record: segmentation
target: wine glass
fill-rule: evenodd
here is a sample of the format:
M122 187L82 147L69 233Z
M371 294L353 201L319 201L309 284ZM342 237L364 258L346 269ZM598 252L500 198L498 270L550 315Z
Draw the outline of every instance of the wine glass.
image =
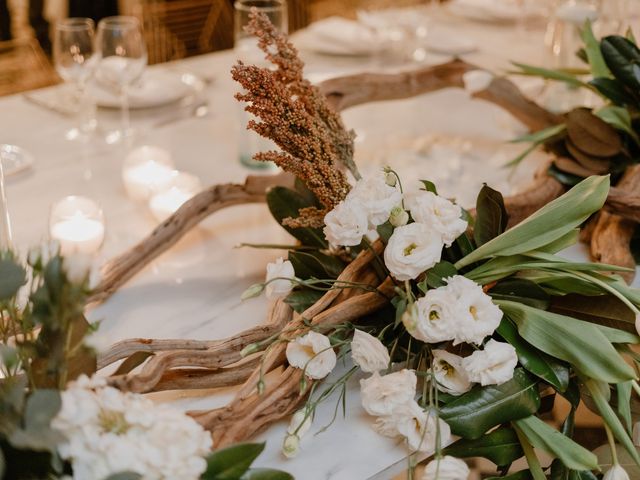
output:
M94 72L96 58L94 44L94 21L88 18L67 18L57 22L55 28L53 54L55 67L60 76L67 82L72 83L74 87L73 100L77 107L79 125L66 132L66 138L70 140L86 139L89 133L96 128L95 105L90 99L86 91L86 84Z
M97 44L100 60L96 73L96 79L104 87L118 94L121 102L122 120L121 130L107 136L107 143L113 143L123 140L131 135L129 107L129 89L142 75L147 64L148 56L141 25L137 18L129 16L113 16L101 20L98 25Z

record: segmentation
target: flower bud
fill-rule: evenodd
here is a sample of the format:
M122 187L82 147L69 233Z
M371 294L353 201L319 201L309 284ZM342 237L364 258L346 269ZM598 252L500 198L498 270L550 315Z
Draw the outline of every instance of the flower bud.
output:
M409 215L401 206L397 206L392 209L390 213L389 220L392 226L396 227L400 227L406 225L409 219Z
M418 319L417 310L415 303L409 305L403 314L401 318L402 322L406 329L410 333L416 329Z
M390 171L389 171L385 173L385 183L391 187L395 187L397 183L397 178L396 174Z
M282 448L282 452L284 456L288 458L292 458L296 457L299 452L300 446L299 437L294 434L288 434L285 438Z
M242 358L243 358L254 353L258 352L260 348L258 344L259 343L252 343L243 348L240 353Z
M603 480L630 480L629 474L625 471L623 467L618 464L614 464L611 469L606 472L603 477Z

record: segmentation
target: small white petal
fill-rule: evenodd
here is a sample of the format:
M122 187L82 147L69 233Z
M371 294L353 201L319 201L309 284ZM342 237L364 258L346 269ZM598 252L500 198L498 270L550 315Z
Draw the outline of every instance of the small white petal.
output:
M433 350L433 354L434 358L432 366L438 389L446 393L457 396L467 392L473 387L468 378L467 373L463 366L463 358L443 350Z
M445 456L441 458L432 460L426 467L423 475L422 480L467 480L470 474L470 469L464 461L451 456Z
M498 342L492 339L488 341L483 350L475 351L471 356L467 357L463 360L463 366L467 373L469 379L473 382L479 382L482 386L491 385L499 385L512 379L518 360L515 348L508 343Z
M361 330L356 329L351 344L351 353L354 363L360 367L363 372L370 373L386 369L389 365L390 359L387 348L375 337Z
M331 346L329 338L317 332L311 331L309 333L294 340L288 343L286 350L286 356L288 361L291 366L304 370L306 375L310 378L315 379L321 379L325 377L332 371L336 364L337 358L335 353Z
M381 377L377 372L370 377L360 381L361 391L361 399L363 407L370 415L377 416L391 415L398 406L413 401L416 393L417 378L414 372L410 370L405 369Z
M295 278L295 271L291 262L282 258L279 258L274 262L267 264L266 282L268 282L265 288L267 298L278 298L283 297L289 294L293 288L293 283L289 279Z

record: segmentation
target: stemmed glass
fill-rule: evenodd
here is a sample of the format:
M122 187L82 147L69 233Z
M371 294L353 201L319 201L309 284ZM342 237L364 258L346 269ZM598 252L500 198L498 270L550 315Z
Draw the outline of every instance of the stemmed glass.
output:
M56 70L64 80L74 84L74 100L78 110L79 125L66 132L66 138L70 140L86 139L89 133L96 128L95 109L95 104L91 102L86 91L86 84L94 72L96 58L94 44L94 22L88 18L67 18L56 23L55 29L53 53Z
M121 130L107 136L107 143L114 143L122 140L131 135L129 105L129 89L141 76L147 64L148 56L141 25L137 18L128 16L115 16L102 19L98 25L97 46L100 57L100 62L96 72L96 78L101 85L119 94L121 103L122 117Z

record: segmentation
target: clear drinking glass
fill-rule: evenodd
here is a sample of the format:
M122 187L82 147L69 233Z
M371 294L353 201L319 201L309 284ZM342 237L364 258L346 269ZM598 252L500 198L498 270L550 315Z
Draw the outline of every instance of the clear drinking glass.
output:
M148 57L141 24L137 18L129 16L115 16L102 19L98 24L97 43L100 60L96 73L96 77L99 83L106 88L111 90L120 96L122 115L121 131L111 134L107 138L107 143L113 143L123 140L131 135L128 94L129 96L129 89L142 75L147 64Z
M74 88L72 101L77 105L78 117L78 125L66 133L66 138L70 140L85 139L96 128L95 105L87 94L86 89L87 82L94 73L96 58L94 44L94 33L95 29L93 20L86 18L67 18L57 22L55 26L53 53L55 67L60 76L67 82L72 83Z
M234 39L235 51L239 59L248 64L266 66L264 55L258 47L257 38L246 31L246 27L250 20L250 14L252 10L266 14L275 27L281 31L287 34L288 26L287 5L285 0L236 0L234 4ZM245 128L252 116L241 107L239 113L240 130L239 141L239 158L241 163L248 168L266 170L276 170L275 165L267 162L259 162L252 159L255 154L262 151L273 150L276 146L270 141L260 136L256 133Z

